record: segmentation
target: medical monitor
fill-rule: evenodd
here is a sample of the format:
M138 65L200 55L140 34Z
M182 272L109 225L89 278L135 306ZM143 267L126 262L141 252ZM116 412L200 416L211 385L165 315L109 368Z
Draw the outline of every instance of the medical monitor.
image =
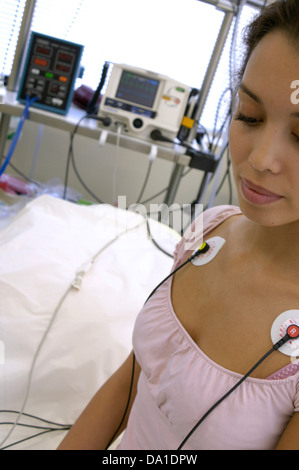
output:
M118 88L116 93L116 97L124 100L130 102L144 106L152 109L157 92L160 81L138 74L131 72L125 69L122 73Z
M114 64L105 93L101 100L99 111L99 116L109 116L112 120L112 126L118 123L122 123L124 127L124 131L132 135L150 139L150 134L152 130L157 129L164 132L170 139L174 139L179 131L190 92L189 87L166 76L138 68L119 64Z

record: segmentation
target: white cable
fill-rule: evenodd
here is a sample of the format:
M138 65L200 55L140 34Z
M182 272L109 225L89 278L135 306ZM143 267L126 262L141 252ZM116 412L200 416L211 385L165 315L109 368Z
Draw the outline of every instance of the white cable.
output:
M34 369L40 352L51 329L61 307L69 293L75 289L80 290L83 277L86 273L91 268L98 256L122 236L127 233L140 227L146 222L143 218L140 223L130 228L127 228L107 243L87 262L82 265L76 273L74 279L71 284L70 284L61 298L54 312L44 333L33 357L28 376L23 403L14 423L9 431L0 444L0 451L3 445L11 435L18 424L22 416L29 397Z
M112 181L112 191L113 191L112 195L113 199L112 198L113 205L116 205L117 201L117 168L119 156L120 144L120 138L121 130L123 125L121 123L117 123L117 131L116 150L114 160L113 170Z
M12 427L4 439L0 444L0 449L10 436L14 430L18 423L22 415L28 399L31 386L32 378L33 373L36 362L41 349L52 326L55 319L62 304L69 293L73 289L71 284L67 289L62 297L59 302L54 312L46 330L43 335L41 340L34 355L29 372L29 374L24 398L23 403L14 423Z

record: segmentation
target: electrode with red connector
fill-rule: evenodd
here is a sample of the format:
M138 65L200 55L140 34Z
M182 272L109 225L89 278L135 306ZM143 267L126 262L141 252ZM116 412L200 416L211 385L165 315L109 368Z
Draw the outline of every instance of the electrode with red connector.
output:
M279 315L275 320L272 325L271 332L271 338L275 349L279 349L279 351L288 356L293 356L299 349L299 310L295 309L286 311Z
M289 337L289 339L297 339L299 336L299 326L294 324L288 326L287 330L287 334Z

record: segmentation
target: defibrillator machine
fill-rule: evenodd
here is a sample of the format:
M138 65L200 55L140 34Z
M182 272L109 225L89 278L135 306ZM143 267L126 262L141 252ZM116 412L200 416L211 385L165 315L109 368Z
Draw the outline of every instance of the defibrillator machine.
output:
M101 100L98 115L101 117L110 117L111 121L111 130L115 129L118 124L122 125L122 131L127 133L132 136L147 140L158 140L173 141L177 135L182 123L191 88L168 77L160 74L126 65L117 64L113 64L106 90Z

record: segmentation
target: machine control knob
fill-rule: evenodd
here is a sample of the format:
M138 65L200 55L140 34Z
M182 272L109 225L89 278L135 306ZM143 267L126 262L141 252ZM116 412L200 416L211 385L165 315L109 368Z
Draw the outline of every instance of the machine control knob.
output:
M143 123L142 119L138 118L136 118L135 120L134 118L133 125L136 129L140 129L143 125Z

